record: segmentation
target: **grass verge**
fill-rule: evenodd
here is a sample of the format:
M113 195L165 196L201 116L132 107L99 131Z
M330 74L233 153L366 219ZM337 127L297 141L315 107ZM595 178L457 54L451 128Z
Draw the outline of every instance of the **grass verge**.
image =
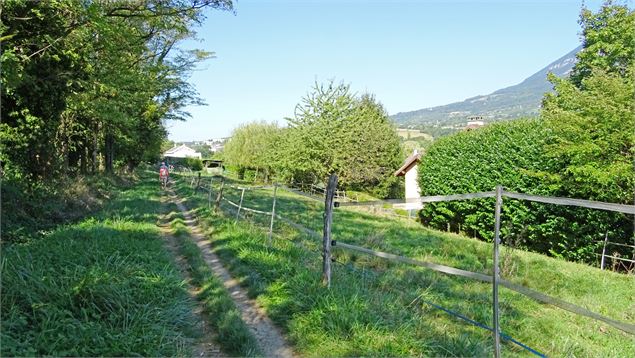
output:
M262 356L256 340L245 323L241 320L241 315L223 284L214 274L204 259L203 254L191 238L191 234L184 222L182 215L176 214L170 225L174 234L178 239L180 254L186 258L188 271L192 278L191 283L198 288L198 298L203 305L205 312L212 327L217 334L217 340L224 352L232 356Z
M301 354L327 356L484 356L492 354L492 338L488 331L469 325L425 303L437 304L489 325L491 321L491 285L337 250L332 289L327 290L320 286L320 242L280 225L275 226L276 238L270 247L262 227L268 228L268 217L248 216L255 225L236 220L230 206L222 205L226 214L216 215L207 209L207 199L202 195L192 195L192 189L182 184L178 192L188 199L188 206L196 209L201 222L207 225L217 253L268 312L271 318L284 329ZM509 290L501 289L501 325L503 332L549 356L635 356L632 336L598 322L535 301ZM622 321L631 322L635 319L635 283L631 277L518 250L503 252L505 261L505 278ZM491 244L456 235L437 232L416 225L351 210L338 209L334 216L334 238L340 241L478 272L489 273L491 265ZM321 230L321 205L292 194L278 191L277 213L314 230ZM269 211L271 203L270 190L246 191L244 202L247 207ZM502 354L509 356L530 354L517 346L505 343ZM240 192L226 187L225 196L238 203Z
M158 186L153 176L142 178L136 185L109 188L117 194L114 199L105 203L103 209L78 223L58 227L42 235L40 239L4 244L2 248L0 313L2 320L0 356L160 356L189 355L197 334L194 330L191 302L181 276L164 246L164 242L156 225L161 206Z

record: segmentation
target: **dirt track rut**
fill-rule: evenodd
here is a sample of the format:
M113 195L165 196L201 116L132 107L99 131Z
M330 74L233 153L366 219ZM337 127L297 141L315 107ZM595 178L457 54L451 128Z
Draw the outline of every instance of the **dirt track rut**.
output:
M279 330L267 316L263 309L253 300L249 299L246 292L223 266L220 260L212 250L211 244L200 231L195 220L178 197L172 194L171 199L178 207L185 217L185 222L191 233L191 237L201 251L205 260L216 276L222 281L241 313L243 320L248 326L257 340L258 344L265 356L270 357L295 357L294 353Z

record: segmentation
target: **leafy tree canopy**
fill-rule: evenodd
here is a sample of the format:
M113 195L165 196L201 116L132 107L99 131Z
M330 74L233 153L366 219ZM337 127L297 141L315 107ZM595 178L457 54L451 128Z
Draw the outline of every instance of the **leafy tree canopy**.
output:
M346 187L374 186L390 177L400 164L402 157L400 142L395 129L382 105L372 95L366 94L358 96L351 93L348 85L335 83L331 81L325 84L315 84L311 92L296 106L294 118L288 118L289 126L285 134L278 165L282 175L294 181L307 182L323 182L332 173L336 173L339 177L340 186Z
M178 50L177 43L195 35L193 28L203 20L203 7L231 10L232 2L223 0L143 0L83 1L77 0L55 1L8 0L3 2L0 14L0 39L2 43L0 82L2 86L2 121L0 125L1 159L12 169L31 176L48 176L70 172L96 170L101 166L110 172L117 163L133 168L141 161L156 158L166 134L164 123L165 119L184 119L188 115L181 110L185 105L202 103L186 80L195 63L210 57L210 52Z

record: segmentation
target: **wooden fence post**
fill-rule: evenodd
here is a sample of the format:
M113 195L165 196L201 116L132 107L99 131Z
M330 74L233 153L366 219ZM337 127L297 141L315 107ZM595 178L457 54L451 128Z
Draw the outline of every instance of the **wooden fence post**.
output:
M329 288L331 283L331 233L332 221L333 201L338 179L337 175L332 174L329 178L325 196L324 226L323 233L323 269L322 284Z
M498 185L496 188L495 219L493 254L493 281L492 279L493 287L493 331L495 347L494 354L495 358L500 358L500 337L499 314L499 304L498 287L500 276L499 259L500 230L502 199L502 186Z
M223 176L221 179L221 184L217 196L215 204L215 212L217 212L218 213L220 209L220 204L222 197L225 179Z
M196 187L194 189L193 194L196 194L200 186L201 174L201 172L198 172L198 174L196 182Z
M236 222L238 221L242 205L245 191L245 188L242 188L240 200L239 205L237 211L236 218Z
M277 184L274 184L273 201L271 215L271 219L269 233L268 240L268 244L271 245L272 243L273 228L275 215L275 210L277 194L277 188L278 188Z
M212 195L213 179L214 178L213 175L210 179L210 186L208 192L208 209L211 209L211 199Z

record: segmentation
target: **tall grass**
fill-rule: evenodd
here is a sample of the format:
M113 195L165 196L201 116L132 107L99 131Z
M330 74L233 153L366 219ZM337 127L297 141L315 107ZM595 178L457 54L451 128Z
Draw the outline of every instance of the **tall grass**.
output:
M96 211L121 188L130 184L126 178L112 175L67 177L58 178L47 181L38 181L6 174L2 179L2 183L0 187L2 202L1 221L1 238L3 242L24 241L40 237L42 231L50 230L59 225L76 222L87 215Z
M2 247L0 312L2 317L1 344L0 356L156 356L189 355L197 333L193 331L192 308L183 280L166 250L156 224L161 205L155 180L147 178L133 187L111 188L119 192L101 211L79 223L58 227L43 235L41 239L6 245Z
M242 220L236 223L231 207L224 205L224 214L215 215L205 209L197 209L202 223L207 224L217 253L270 314L273 320L285 330L300 353L310 355L343 356L381 355L386 356L484 356L492 354L492 340L489 331L472 326L433 307L428 302L440 305L484 324L491 323L491 285L351 253L336 249L332 288L328 290L320 285L320 242L276 223L276 236L270 248L266 240L267 217L251 216L252 225ZM501 326L503 331L518 340L548 355L597 356L634 356L635 352L632 336L595 321L569 313L552 306L540 304L512 291L501 289ZM416 225L351 210L338 209L335 213L333 235L336 240L478 272L489 273L491 269L491 245L474 239L429 230ZM635 321L635 283L631 277L521 251L511 250L502 254L508 256L505 278L543 292L586 307L601 314L626 322ZM321 228L321 204L279 190L276 212L318 232ZM270 210L271 193L265 190L246 192L244 202L247 207ZM191 189L181 185L180 193L188 198L188 205L193 208L204 208L208 201L201 195L192 195ZM504 355L529 354L517 346L505 343ZM226 188L225 194L237 203L239 192Z

